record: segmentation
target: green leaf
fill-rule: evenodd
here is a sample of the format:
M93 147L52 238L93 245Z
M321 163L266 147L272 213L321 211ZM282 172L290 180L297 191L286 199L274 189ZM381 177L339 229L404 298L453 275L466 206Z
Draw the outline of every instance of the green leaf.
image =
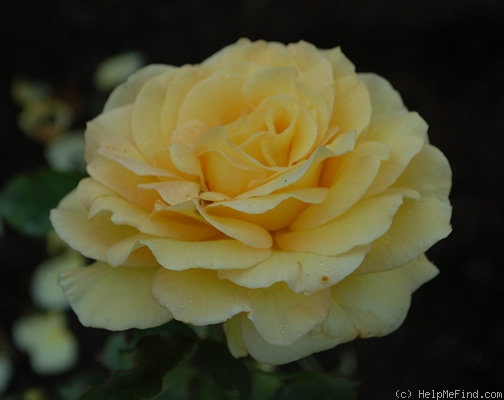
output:
M193 380L198 376L199 372L194 368L186 363L181 363L181 364L167 373L163 380L163 388L162 393L155 397L153 400L187 400L190 398L190 394L193 389Z
M87 392L81 399L86 400L133 400L150 399L161 392L163 384L163 378L167 372L174 368L189 356L195 347L196 339L185 335L177 334L163 336L159 335L144 336L138 342L134 356L135 366L129 370L117 371L101 384Z
M0 197L0 214L11 227L17 231L23 234L40 237L46 235L51 229L51 225L49 219L49 211L56 206L62 197L75 187L84 174L78 173L70 173L58 172L44 168L31 172L20 174L9 180L4 188Z
M253 376L251 400L272 400L275 394L279 388L283 383L283 377L279 374L262 372L258 370Z
M309 398L314 398L318 400L356 400L356 383L345 379L337 379L325 373L311 372L304 372L293 375L285 385L279 390L275 396L275 400L303 400Z
M67 380L66 380L57 388L57 392L61 397L61 399L68 400L78 400L90 387L95 385L101 382L104 378L104 374L102 371L88 370L79 370L77 373ZM53 400L53 396L49 398Z
M201 350L206 362L209 373L222 388L233 393L238 393L240 399L249 399L251 391L251 374L249 370L242 359L236 359L230 354L228 348L222 343L212 340L203 340L200 345Z
M204 374L199 377L199 390L193 395L192 399L203 400L239 400L244 398L240 396L240 392L232 392L225 389L216 382L212 377L207 374Z
M133 367L132 356L134 352L135 348L134 344L130 343L129 342L124 331L119 333L115 333L110 335L105 342L104 349L100 357L100 359L106 367L113 371L131 368Z

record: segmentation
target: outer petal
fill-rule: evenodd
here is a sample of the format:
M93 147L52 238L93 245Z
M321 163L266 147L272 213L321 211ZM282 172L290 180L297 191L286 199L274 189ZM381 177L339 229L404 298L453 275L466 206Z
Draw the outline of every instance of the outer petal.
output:
M63 199L57 208L52 210L50 216L51 221L56 233L72 247L87 257L100 260L105 260L111 247L137 233L136 229L126 226L114 225L102 218L95 218L92 220L88 220L87 215L87 210L84 209L78 199L77 192L74 190Z
M229 349L235 357L241 357L249 354L256 360L261 363L272 365L279 365L298 360L314 353L332 348L338 344L346 342L355 338L355 334L351 324L343 313L339 324L334 324L339 328L340 332L337 338L327 336L320 331L320 325L292 344L284 346L266 342L251 322L244 315L238 315L223 324Z
M371 115L371 107L369 95L366 86L355 76L348 75L337 79L334 84L334 91L335 95L334 104L330 126L337 126L340 132L355 131L359 135L369 123Z
M358 277L350 276L333 287L333 300L328 318L297 341L287 346L280 346L266 342L251 323L242 316L237 316L225 323L225 331L230 349L236 357L248 354L260 362L275 365L287 363L351 340L358 336L363 337L383 336L393 331L402 323L409 308L411 294L416 288L436 275L438 270L423 256L422 256L403 267L390 271Z
M235 120L241 115L248 111L248 107L243 97L242 91L242 87L245 81L245 77L228 67L223 67L205 79L197 83L187 95L179 109L178 123L183 123L187 121L194 120L201 121L208 126L213 126L224 125Z
M132 104L140 91L147 81L161 74L165 73L174 69L174 67L164 65L154 64L142 68L130 76L126 82L114 89L106 103L103 111L108 111L127 105Z
M152 178L143 176L139 176L132 172L115 161L102 157L94 158L93 162L89 163L87 169L90 175L99 182L105 186L113 190L118 194L133 203L142 207L147 210L152 210L155 202L159 198L155 193L143 190L140 186L147 183L151 182Z
M376 179L368 190L367 196L371 196L384 190L392 184L401 174L406 168L413 157L420 152L427 139L427 125L423 119L415 112L400 114L394 117L383 120L371 126L366 137L389 146L390 150L390 155L388 159L383 161Z
M369 248L364 246L338 256L331 257L302 252L290 252L274 251L271 256L254 266L246 269L232 269L224 271L219 271L218 276L223 279L228 279L241 286L252 288L265 288L279 282L285 282L295 293L312 293L318 290L331 287L353 272L360 264Z
M156 161L156 154L161 151L164 151L169 142L170 132L164 131L161 122L161 117L167 88L176 74L167 73L159 75L146 82L136 97L132 113L131 124L132 138L135 144L146 159L152 162Z
M248 39L242 38L234 44L225 47L207 59L202 64L203 67L209 67L217 69L234 64L241 63L255 63L270 66L290 66L294 63L285 45L275 42L268 42L261 40L252 42Z
M320 90L324 89L333 77L333 71L331 63L327 59L314 45L304 41L300 41L300 42L287 45L289 51L292 56L296 66L300 73L298 79L302 84L315 89Z
M346 252L354 247L369 244L381 236L389 229L395 214L403 202L403 193L390 193L385 195L374 197L360 202L338 218L317 228L295 231L278 232L275 236L275 241L280 249L290 251L312 252L323 255L332 256Z
M403 265L424 252L441 239L445 238L451 231L450 223L451 207L448 202L434 197L426 197L418 199L407 199L397 213L389 230L373 243L373 247L366 257L356 273L363 274L391 269Z
M343 75L350 75L355 73L355 67L351 61L342 53L340 46L332 49L319 50L328 60L331 63L333 71L333 75L335 79Z
M139 241L150 249L157 260L164 268L171 270L182 270L194 268L200 268L220 270L247 268L258 263L269 257L271 253L270 249L255 248L247 246L236 240L179 241L162 238L157 239L153 238Z
M92 179L85 179L80 182L77 190L80 201L85 209L89 210L87 214L90 221L96 217L106 220L110 219L110 225L123 225L135 228L140 232L147 234L175 239L186 240L199 240L208 238L215 235L215 231L207 225L202 223L198 224L194 221L187 218L187 222L177 218L167 219L151 213L125 200Z
M424 283L436 276L438 272L437 268L422 255L404 266L396 269L379 273L358 276L352 275L333 288L333 302L340 305L353 325L358 336L363 338L387 335L395 330L403 321L409 308L411 293Z
M97 327L112 330L122 330L132 328L147 328L161 325L172 318L171 313L157 303L151 295L151 287L156 268L114 268L101 262L97 262L88 267L64 271L60 276L60 283L72 307L77 314L82 324L86 326Z
M401 96L392 86L388 81L380 76L373 73L359 73L358 76L366 85L370 96L372 110L371 119L373 121L396 114L407 112L407 110L403 103Z
M452 174L449 163L441 151L432 145L426 144L420 153L413 158L407 168L394 184L394 186L403 187L410 187L414 188L424 195L432 195L441 199L447 199L451 188L452 178Z
M176 319L196 325L203 325L223 322L244 311L267 342L285 345L292 343L326 318L329 309L330 299L330 290L321 290L311 295L297 294L293 292L285 285L280 284L269 288L253 290L240 287L227 280L219 280L214 271L202 270L191 270L179 272L160 270L154 280L153 293L159 303L168 308L173 314Z

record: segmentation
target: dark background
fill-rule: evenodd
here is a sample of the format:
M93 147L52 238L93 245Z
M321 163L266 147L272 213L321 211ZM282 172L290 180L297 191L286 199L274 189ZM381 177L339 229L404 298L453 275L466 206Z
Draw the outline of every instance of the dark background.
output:
M340 46L361 72L371 71L387 77L399 91L408 107L419 112L430 125L430 140L446 154L453 168L453 233L428 253L441 271L440 275L415 293L408 318L399 330L385 338L354 341L322 354L319 359L327 370L340 366L343 355L356 357L357 367L353 376L359 382L360 399L392 399L396 389L411 389L415 398L417 389L504 390L504 317L502 309L504 289L502 257L504 232L502 199L504 140L504 3L498 0L346 1L307 1L299 2L266 0L232 1L147 1L103 0L29 1L2 1L0 7L1 81L0 184L12 175L44 164L41 145L29 139L18 130L15 120L19 109L9 98L9 85L15 74L45 80L63 91L70 90L85 96L92 92L93 74L99 63L109 56L128 50L139 50L149 62L173 64L196 63L241 37L289 42L305 40L323 48ZM22 237L7 229L1 241L0 288L0 335L9 340L11 322L28 307L28 284L33 266L45 258L43 241ZM17 356L11 390L21 390L33 384L54 385L57 378L39 378L28 370L26 360ZM81 363L92 361L92 344L101 334L91 330L81 330L84 352ZM83 109L75 122L81 125L93 116L89 110Z

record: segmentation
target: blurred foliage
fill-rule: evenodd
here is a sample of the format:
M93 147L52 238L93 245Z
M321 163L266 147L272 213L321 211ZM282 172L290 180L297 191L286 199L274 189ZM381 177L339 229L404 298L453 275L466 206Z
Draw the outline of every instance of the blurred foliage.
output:
M95 373L80 374L54 392L34 390L18 395L8 397L7 400L103 400L288 400L305 399L309 398L339 400L356 400L356 383L321 371L286 372L274 371L266 372L263 367L246 358L235 359L231 355L224 343L211 339L200 338L191 327L176 321L172 321L160 327L144 330L136 330L111 334L101 355L101 361L110 371L110 375L101 377Z
M233 400L304 399L308 398L350 400L355 399L356 383L343 379L338 379L324 372L316 371L290 373L280 372L264 372L259 366L248 359L232 357L224 343L213 339L201 338L188 326L180 322L172 321L161 327L148 330L136 330L132 336L125 333L119 333L111 335L104 348L102 361L113 371L110 377L81 396L83 400L119 399L124 400L135 399L164 400L168 399L183 400L195 399L202 400L228 399Z
M0 193L0 216L15 230L22 234L38 237L44 237L52 229L49 217L50 210L56 206L63 196L76 186L80 179L84 177L84 173L74 172L58 172L45 168L41 168L36 170L19 174L10 179Z

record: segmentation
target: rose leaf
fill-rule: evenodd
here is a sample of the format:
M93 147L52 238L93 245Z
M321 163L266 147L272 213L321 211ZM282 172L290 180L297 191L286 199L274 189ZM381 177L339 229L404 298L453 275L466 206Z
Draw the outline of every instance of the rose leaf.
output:
M203 340L200 344L201 351L205 359L208 371L211 377L224 389L232 393L238 394L240 399L249 399L251 390L251 375L249 370L243 360L234 358L229 352L226 346L219 342L212 340Z
M143 337L138 341L134 355L134 368L127 370L121 370L114 373L106 380L98 386L93 388L83 395L82 400L131 400L150 399L160 393L163 387L163 378L167 373L189 357L195 347L196 337L180 334L170 334L166 335L156 334Z
M310 398L315 398L319 400L331 400L335 399L342 400L356 400L355 382L344 379L337 379L325 373L310 371L308 372L303 372L293 375L278 391L274 398L278 400L298 400Z
M25 235L41 237L47 234L51 229L49 218L49 211L56 206L61 198L76 186L80 179L84 177L83 173L69 172L59 172L43 168L19 174L8 181L2 191L0 198L0 216L15 230Z

